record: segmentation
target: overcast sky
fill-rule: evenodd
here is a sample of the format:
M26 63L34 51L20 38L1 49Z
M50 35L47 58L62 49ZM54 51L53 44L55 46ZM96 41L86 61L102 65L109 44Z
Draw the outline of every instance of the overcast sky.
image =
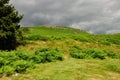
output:
M68 26L84 30L88 31L92 33L113 33L120 32L120 0L11 0L11 2L19 12L19 13L24 14L24 17L22 21L21 20L21 25L24 26L29 26L46 25L59 25Z

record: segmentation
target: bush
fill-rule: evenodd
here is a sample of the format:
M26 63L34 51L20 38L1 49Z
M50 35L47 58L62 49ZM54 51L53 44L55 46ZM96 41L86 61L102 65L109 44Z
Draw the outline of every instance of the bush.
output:
M82 59L91 59L91 58L95 59L99 59L103 60L101 59L111 58L120 59L120 55L118 52L118 54L111 51L103 50L102 50L95 48L90 48L83 50L77 46L73 46L70 50L70 55L75 58Z
M2 70L2 72L6 74L8 76L14 73L15 69L13 67L9 66L3 66L1 70Z
M1 57L0 58L0 69L4 64L5 60Z
M30 54L26 52L20 51L16 51L15 53L18 58L24 60L29 60L30 56Z
M48 48L42 48L38 50L35 52L34 60L37 60L34 62L38 63L36 62L44 62L42 63L47 62L52 62L58 60L63 60L63 57L59 49L57 48L52 49Z
M33 55L30 59L30 61L34 62L35 63L42 63L43 61L42 62L43 58L43 57L37 55Z
M113 58L120 59L120 54L118 53L117 53L110 51L104 50L105 54L106 53L108 57Z
M95 48L96 49L92 48L90 48L85 51L86 55L88 55L92 57L92 58L105 59L106 53L105 55L104 51L100 50Z
M0 70L0 79L3 75L3 71L1 67Z
M84 59L85 57L85 53L82 52L82 48L81 50L78 46L73 46L70 50L70 55L75 58Z
M23 60L20 60L16 61L13 63L12 64L15 69L16 72L25 72L27 68L33 67L33 64L30 62Z
M41 48L36 51L34 52L36 53L30 53L23 51L18 50L20 51L8 51L10 52L6 51L1 51L0 54L0 74L2 75L3 73L7 75L10 75L15 72L22 72L26 71L26 69L30 68L34 68L35 63L39 63L52 62L58 60L63 60L63 55L62 55L60 50L57 48L52 49L48 48Z
M5 51L1 51L0 54L0 74L4 74L3 73L7 75L10 75L16 71L17 72L27 71L26 70L26 69L31 67L32 68L34 64L29 61L29 57L31 57L30 54L27 53L22 51L8 51L10 52Z
M71 56L75 58L81 59L85 59L85 55L86 57L85 53L81 53L83 52L79 53L71 53Z
M53 49L55 50L52 50L48 52L47 53L46 58L48 62L52 62L58 60L63 60L63 56L62 55L59 51L60 50Z

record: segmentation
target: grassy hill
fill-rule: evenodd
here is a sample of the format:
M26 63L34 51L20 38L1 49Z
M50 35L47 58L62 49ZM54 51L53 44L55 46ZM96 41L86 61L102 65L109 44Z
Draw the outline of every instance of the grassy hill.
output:
M7 79L16 80L119 80L120 78L120 34L94 34L90 34L84 31L76 29L65 27L48 27L42 26L40 27L36 27L22 28L24 36L24 40L25 40L24 44L18 47L17 50L8 52L6 51L1 51L0 54L0 70L1 76L0 80L9 80Z

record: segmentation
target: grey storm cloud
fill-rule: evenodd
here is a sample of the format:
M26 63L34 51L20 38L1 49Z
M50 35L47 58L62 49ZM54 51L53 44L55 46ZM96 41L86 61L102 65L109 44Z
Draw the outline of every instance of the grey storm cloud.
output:
M68 26L80 29L85 30L91 33L115 33L120 32L120 0L11 0L10 3L12 3L18 11L22 14L24 14L24 17L22 21L21 20L21 25L26 26L30 26L47 25L55 25Z

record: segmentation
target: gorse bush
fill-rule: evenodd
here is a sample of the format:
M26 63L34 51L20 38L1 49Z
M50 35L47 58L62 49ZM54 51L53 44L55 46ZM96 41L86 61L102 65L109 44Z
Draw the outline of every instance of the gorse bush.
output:
M73 46L70 50L70 55L75 58L84 59L102 59L111 58L120 59L120 54L119 53L115 53L111 51L103 50L102 50L95 48L82 49L77 46Z

